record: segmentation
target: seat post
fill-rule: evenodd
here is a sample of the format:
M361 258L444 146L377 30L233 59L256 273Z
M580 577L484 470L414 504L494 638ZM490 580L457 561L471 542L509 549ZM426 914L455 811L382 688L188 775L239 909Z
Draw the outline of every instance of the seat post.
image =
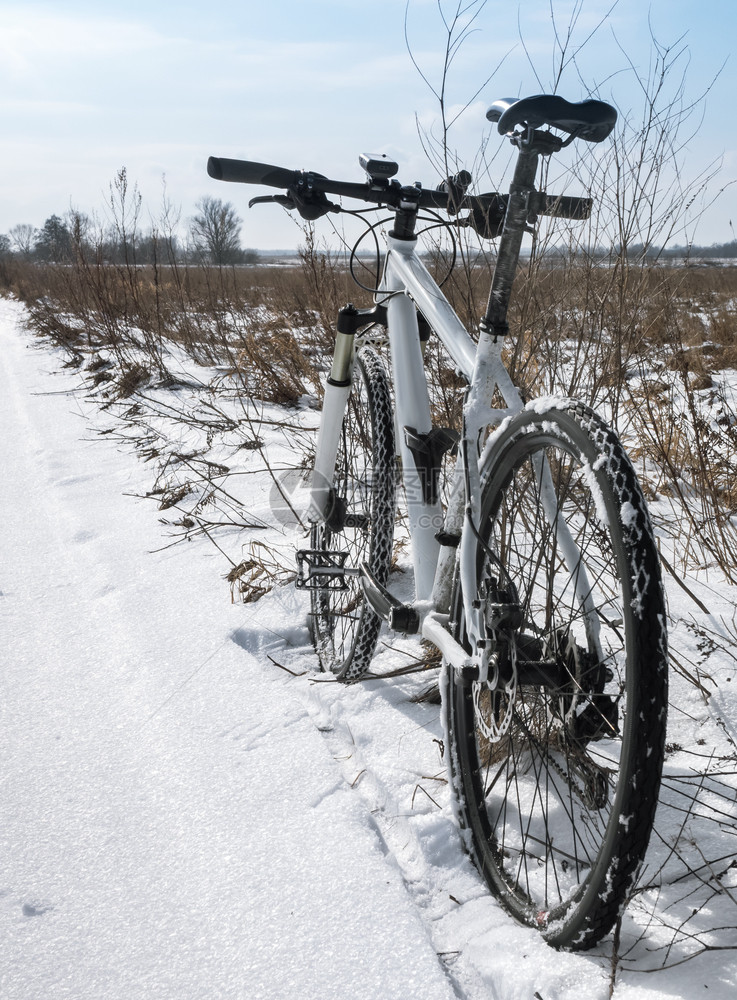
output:
M522 238L527 228L539 156L538 150L532 142L527 147L522 140L510 192L486 313L481 321L481 328L490 334L494 340L508 332L507 313L514 278L519 260Z

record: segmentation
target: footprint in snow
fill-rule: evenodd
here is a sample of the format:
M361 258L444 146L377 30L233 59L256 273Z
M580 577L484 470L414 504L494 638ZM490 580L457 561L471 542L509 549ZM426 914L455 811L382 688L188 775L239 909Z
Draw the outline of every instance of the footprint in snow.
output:
M31 903L27 902L22 905L22 912L25 917L31 917L43 915L43 914L54 909L53 905L46 903Z

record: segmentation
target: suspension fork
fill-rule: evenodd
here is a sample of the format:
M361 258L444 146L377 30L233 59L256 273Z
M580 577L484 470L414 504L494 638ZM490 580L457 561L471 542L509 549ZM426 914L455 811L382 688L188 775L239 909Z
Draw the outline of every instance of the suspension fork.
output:
M329 516L336 461L345 412L352 385L352 372L355 353L355 331L342 332L339 323L331 368L325 387L316 447L316 454L311 483L308 519L312 522L322 522Z

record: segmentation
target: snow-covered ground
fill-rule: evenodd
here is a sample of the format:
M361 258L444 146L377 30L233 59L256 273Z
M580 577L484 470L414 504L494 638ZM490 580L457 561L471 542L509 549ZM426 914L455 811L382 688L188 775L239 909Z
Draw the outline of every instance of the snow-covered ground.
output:
M79 390L79 372L60 369L61 358L22 329L23 307L0 298L0 451L3 471L0 588L3 658L0 682L0 992L2 1000L272 998L276 1000L450 998L517 1000L732 998L737 987L737 880L730 866L737 853L734 777L693 781L692 761L673 749L667 765L673 805L659 816L655 871L667 855L670 873L639 900L622 928L621 961L612 979L612 941L583 956L553 952L534 932L516 925L492 899L462 852L445 793L438 705L413 699L429 681L413 675L344 688L320 676L308 639L305 601L291 586L277 587L255 604L230 604L223 557L204 535L171 547L152 503L139 498L151 490L153 469L99 430L113 421ZM677 676L672 742L728 757L735 750L696 690ZM708 662L727 727L737 721L728 655ZM715 949L677 965L695 949L681 938L668 955L660 950L678 924ZM690 663L706 641L684 627L676 633L680 658ZM724 590L709 597L712 625L733 606ZM693 790L702 819L675 810L685 787ZM266 476L249 480L255 509L271 488ZM381 652L388 667L406 662L407 649ZM686 866L699 850L710 865L689 876ZM673 602L688 599L675 587Z

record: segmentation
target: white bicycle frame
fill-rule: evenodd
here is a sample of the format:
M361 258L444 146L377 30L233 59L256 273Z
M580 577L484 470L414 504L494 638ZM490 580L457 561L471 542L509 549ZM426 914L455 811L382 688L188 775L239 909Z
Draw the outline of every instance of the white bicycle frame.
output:
M479 680L487 680L489 670L484 609L476 605L478 542L475 527L479 525L482 472L495 441L492 433L479 448L488 427L496 427L525 407L501 359L503 340L482 328L478 343L474 342L416 252L417 240L389 238L382 282L376 294L376 302L386 306L392 377L395 393L397 444L401 460L409 523L415 583L415 609L421 616L421 635L431 641L455 668L477 667ZM417 318L418 308L444 346L456 366L469 382L464 412L464 427L447 508L425 502L415 458L407 443L403 429L411 426L420 435L429 433L432 428L430 403ZM326 384L310 498L310 521L324 520L350 385L336 385ZM568 570L584 613L587 635L597 646L599 631L583 560L557 508L549 465L541 460L538 469L543 506L549 523L555 522ZM458 557L465 625L472 652L467 652L448 630L452 582ZM360 334L341 343L339 333L335 357L339 369L342 352L360 347ZM458 549L440 543L436 536L440 530L461 539ZM497 388L505 408L492 408L490 403Z

